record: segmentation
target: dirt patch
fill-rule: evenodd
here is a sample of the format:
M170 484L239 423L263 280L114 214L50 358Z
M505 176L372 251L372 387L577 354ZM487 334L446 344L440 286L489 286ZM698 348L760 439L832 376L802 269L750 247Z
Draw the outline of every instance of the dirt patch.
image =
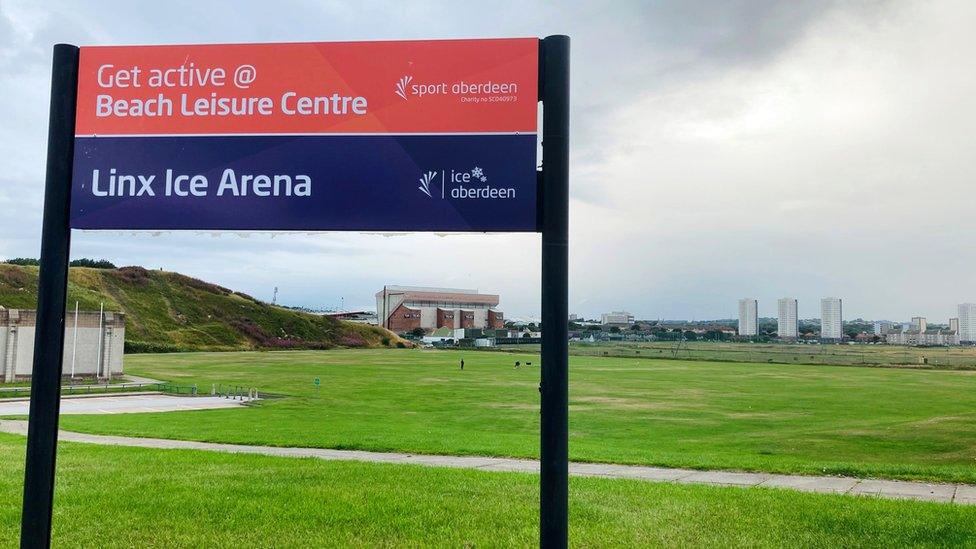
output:
M486 407L495 409L516 410L520 410L539 411L539 404L511 403L490 403L486 405Z
M419 383L447 383L453 381L448 378L442 378L432 377L430 378L426 378L418 379Z
M756 419L781 420L798 418L809 414L790 412L729 412L723 415L730 419L740 419L745 420Z
M973 414L969 414L964 416L957 415L953 416L937 416L916 421L908 422L907 425L923 426L944 423L968 421L972 421L973 417Z
M683 403L679 404L672 402L656 402L618 397L600 396L589 396L587 397L577 397L572 399L572 404L594 404L614 409L641 410L678 410L694 408Z

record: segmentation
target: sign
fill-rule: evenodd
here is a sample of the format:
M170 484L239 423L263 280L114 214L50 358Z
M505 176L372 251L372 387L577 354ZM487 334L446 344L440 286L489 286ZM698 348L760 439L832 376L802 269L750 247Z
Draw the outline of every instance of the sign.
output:
M540 547L568 546L568 379L569 101L569 37L558 35L543 39L317 44L79 48L66 43L54 46L37 316L21 524L21 547L50 547L64 345L64 330L71 229L227 229L540 231L542 263L542 368L540 389ZM535 168L535 98L543 101L543 167ZM384 96L382 80L389 78L396 101ZM537 175L542 184L536 220L535 183ZM411 170L419 170L418 182L401 183ZM423 199L405 188L416 187Z
M164 46L80 48L70 226L81 229L127 229L425 231L537 231L536 172L539 40L519 39Z

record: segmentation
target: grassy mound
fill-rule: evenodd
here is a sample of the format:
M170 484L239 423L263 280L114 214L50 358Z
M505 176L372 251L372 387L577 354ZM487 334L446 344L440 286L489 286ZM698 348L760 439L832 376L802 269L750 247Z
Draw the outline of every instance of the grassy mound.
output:
M248 295L174 272L152 271L139 267L124 267L115 269L71 268L69 276L69 310L77 300L82 310L98 310L100 302L104 302L106 310L126 312L126 352L162 352L208 350L299 349L326 349L336 347L376 347L405 345L397 336L381 328L345 322L277 307L260 301ZM0 307L29 309L36 307L38 267L0 264Z

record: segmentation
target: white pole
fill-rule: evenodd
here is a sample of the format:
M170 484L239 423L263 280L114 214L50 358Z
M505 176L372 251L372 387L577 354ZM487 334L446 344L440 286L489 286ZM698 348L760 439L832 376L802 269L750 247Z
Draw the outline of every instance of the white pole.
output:
M102 301L100 304L99 321L98 344L97 348L95 372L96 379L99 378L102 360L102 345L104 337L103 320L103 310L104 304Z
M72 347L71 370L71 379L75 379L75 364L77 343L78 327L78 323L79 303L77 300L76 303L74 318L73 337Z

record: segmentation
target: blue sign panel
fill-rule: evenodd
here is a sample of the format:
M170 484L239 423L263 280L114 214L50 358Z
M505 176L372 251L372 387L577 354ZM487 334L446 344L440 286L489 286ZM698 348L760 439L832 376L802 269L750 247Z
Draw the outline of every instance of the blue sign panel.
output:
M78 137L76 141L72 203L74 229L159 229L432 231L536 231L536 135L366 136L320 136Z
M537 188L538 39L111 47L81 48L70 227L80 229L331 231L537 232Z

